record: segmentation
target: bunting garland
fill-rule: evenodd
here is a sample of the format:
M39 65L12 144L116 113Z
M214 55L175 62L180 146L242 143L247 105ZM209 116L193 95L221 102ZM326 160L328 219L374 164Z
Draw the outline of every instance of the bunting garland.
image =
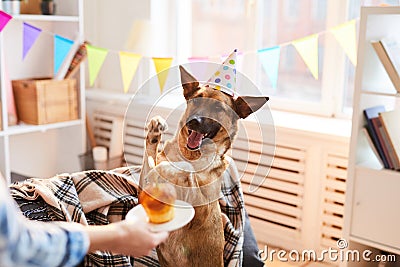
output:
M309 68L313 76L317 81L318 79L318 36L319 35L315 34L310 36L299 39L292 42L292 44L296 49L297 50L304 61Z
M342 47L352 63L355 67L357 60L357 54L356 33L356 22L355 20L351 20L351 21L335 27L330 30L338 42Z
M172 64L173 58L158 58L152 57L153 60L157 74L160 88L160 92L162 93L164 86L168 76L169 70Z
M89 81L90 86L93 86L94 82L96 79L101 68L108 53L108 50L90 45L86 45L88 61L89 73Z
M314 78L318 80L318 41L319 35L329 32L333 35L353 65L356 65L357 61L356 26L356 20L352 20L325 31L310 35L287 43L261 49L253 52L249 51L245 53L257 53L263 68L270 81L272 88L277 88L281 48L287 45L293 45L307 66ZM71 40L56 34L45 32L38 28L23 21L23 44L22 59L23 61L41 33L47 33L54 36L54 74L56 74L70 52L74 42ZM138 54L120 51L111 51L119 54L121 74L124 93L128 92L130 84L134 77L139 64L143 56ZM103 48L87 45L88 62L89 72L89 81L92 87L106 58L110 50ZM163 91L168 75L168 71L172 64L174 58L169 58L151 57L155 67L161 92ZM12 18L12 16L0 10L0 33ZM213 57L192 57L188 59L191 62L206 61L210 61ZM225 58L226 54L219 57ZM199 70L202 74L205 70Z
M12 17L12 16L8 14L3 11L0 10L0 33L8 23Z
M205 65L201 64L191 64L189 65L190 73L191 73L200 81L207 79L206 74L207 68ZM191 63L208 62L210 58L206 57L189 57L188 60Z
M129 89L130 84L134 76L138 66L142 57L141 55L127 52L122 52L122 50L119 54L120 61L120 65L122 76L124 91L124 93L127 93Z
M23 57L22 55L23 60L24 60L27 54L39 36L42 31L42 30L27 23L23 22Z
M68 54L74 42L71 40L55 34L54 39L54 75L56 75L63 62L65 58Z
M263 67L267 75L268 76L272 86L272 88L277 89L278 74L280 59L280 46L276 46L274 47L258 50L258 53Z

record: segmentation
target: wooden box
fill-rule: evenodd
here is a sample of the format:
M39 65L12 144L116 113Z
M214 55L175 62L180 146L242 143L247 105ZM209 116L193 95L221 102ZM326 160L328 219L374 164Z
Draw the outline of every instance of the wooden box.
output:
M14 80L12 82L14 96L18 119L23 122L36 125L53 123L78 119L78 95L75 79L55 80L44 78L46 79L36 79Z
M20 8L20 13L23 14L41 14L41 11L40 6L42 1L40 0L27 0L29 1L24 0L26 1L21 1Z

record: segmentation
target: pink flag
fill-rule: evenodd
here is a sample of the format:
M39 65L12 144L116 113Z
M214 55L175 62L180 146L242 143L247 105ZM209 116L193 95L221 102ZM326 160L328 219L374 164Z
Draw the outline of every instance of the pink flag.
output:
M206 80L210 77L209 76L207 72L207 68L209 67L209 58L207 57L190 57L188 59L191 64L189 64L190 70L190 71L198 81L203 82L208 81Z
M0 10L0 33L7 24L12 17L12 16Z
M16 125L18 121L14 97L11 80L9 76L9 74L8 65L5 65L5 61L3 57L1 60L4 67L4 76L5 82L4 86L6 91L7 101L6 99L8 111L7 109L8 117L8 125Z

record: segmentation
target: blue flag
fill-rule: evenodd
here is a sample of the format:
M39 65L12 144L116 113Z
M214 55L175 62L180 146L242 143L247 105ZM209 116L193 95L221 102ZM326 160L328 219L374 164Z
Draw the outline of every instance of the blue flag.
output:
M280 57L280 47L278 46L274 46L274 47L258 50L258 53L263 67L270 80L272 87L276 89L277 87L278 76Z
M55 35L54 38L54 75L56 75L58 71L69 52L74 42L72 40L62 37L58 35Z

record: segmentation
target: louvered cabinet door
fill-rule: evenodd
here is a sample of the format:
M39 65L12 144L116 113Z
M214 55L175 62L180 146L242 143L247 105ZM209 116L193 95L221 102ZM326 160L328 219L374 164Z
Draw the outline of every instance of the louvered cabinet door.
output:
M285 144L275 144L272 137L269 143L260 137L260 131L255 127L251 127L251 122L245 123L246 131L240 131L233 145L231 154L238 168L241 179L245 200L245 207L249 214L252 226L259 243L272 244L280 246L285 243L296 242L301 242L302 222L305 170L306 150L303 148ZM269 131L262 129L265 126L260 126L263 133Z
M327 152L326 161L324 165L322 188L322 203L321 233L321 245L326 248L330 247L335 248L337 240L343 237L342 231L344 222L343 218L344 214L344 209L347 173L348 160L347 156Z

